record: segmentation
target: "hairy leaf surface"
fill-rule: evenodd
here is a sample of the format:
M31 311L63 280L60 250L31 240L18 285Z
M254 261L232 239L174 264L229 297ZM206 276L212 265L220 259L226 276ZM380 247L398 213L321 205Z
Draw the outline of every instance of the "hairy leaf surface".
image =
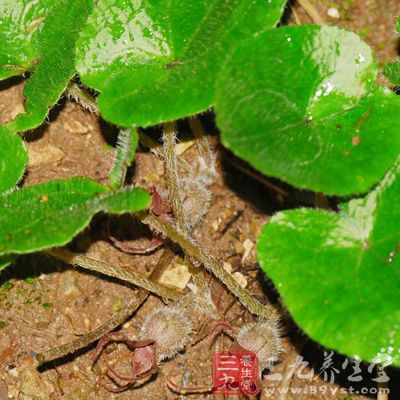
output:
M50 7L54 2L54 0L43 0L39 1L25 0L3 0L0 9L0 80L15 75L20 75L32 68L38 55L34 45L40 27L43 23Z
M384 75L393 83L397 85L400 85L400 61L397 61L386 64L383 70Z
M213 104L216 73L234 43L256 35L266 29L274 27L280 19L286 0L251 1L231 0L203 0L189 1L175 0L135 1L99 0L83 31L78 45L77 68L84 83L100 91L99 102L100 111L107 120L123 126L147 126L188 116L205 110Z
M13 132L22 132L40 125L44 120L50 108L57 102L64 91L68 83L75 73L75 48L78 34L92 8L92 0L12 0L6 0L0 12L0 79L13 75L20 74L25 71L33 72L24 89L25 101L25 113L19 114L16 119L7 124L7 128Z
M24 143L19 136L1 127L0 128L0 194L8 190L12 190L21 178L24 172L28 159L27 151Z
M65 180L57 180L42 184L31 186L0 196L0 207L2 211L0 215L0 255L12 253L17 254L27 253L66 244L78 233L88 225L93 215L101 211L118 214L143 210L149 206L150 200L148 193L141 189L131 189L114 193L110 192L108 188L94 181L84 178L72 178Z

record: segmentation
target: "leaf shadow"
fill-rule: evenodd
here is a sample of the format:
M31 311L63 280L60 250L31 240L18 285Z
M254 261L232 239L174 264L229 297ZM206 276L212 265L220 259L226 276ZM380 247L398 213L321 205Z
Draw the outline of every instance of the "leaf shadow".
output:
M319 376L316 382L309 382L298 377L295 382L298 386L301 381L303 385L318 386L321 394L321 390L325 390L324 385L326 386L326 394L331 394L337 389L335 393L343 395L362 395L366 397L376 399L377 395L377 382L372 379L377 379L376 370L371 364L364 362L359 362L335 351L321 345L309 337L296 323L283 303L276 288L270 279L264 274L259 274L259 282L265 294L274 302L279 302L284 326L282 329L284 335L295 348L298 356L297 360L302 361L295 373L307 375L311 368L314 370L313 377ZM389 391L389 400L397 400L400 396L400 369L392 367L386 367L385 371L389 379L388 385ZM308 368L300 371L301 365L305 365ZM333 383L329 382L333 378Z

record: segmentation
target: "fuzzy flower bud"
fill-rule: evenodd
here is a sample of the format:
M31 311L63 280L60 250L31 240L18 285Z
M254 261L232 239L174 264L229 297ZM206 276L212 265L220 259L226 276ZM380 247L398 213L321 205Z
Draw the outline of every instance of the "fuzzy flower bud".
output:
M276 322L271 323L263 320L258 321L245 324L239 331L236 338L238 344L245 349L256 353L261 370L271 367L272 363L276 361L281 351L281 346L279 330Z
M160 361L172 358L180 351L184 349L189 339L192 329L192 325L190 319L184 310L173 307L167 307L154 311L145 321L139 334L139 339L154 339L157 345L158 360Z

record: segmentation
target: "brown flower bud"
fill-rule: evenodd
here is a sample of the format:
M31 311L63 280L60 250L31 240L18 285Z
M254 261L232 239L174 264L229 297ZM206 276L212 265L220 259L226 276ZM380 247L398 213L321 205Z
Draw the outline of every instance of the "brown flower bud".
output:
M160 361L172 358L180 351L184 349L189 339L192 329L192 325L190 319L184 309L180 309L175 307L166 307L156 311L149 315L145 321L139 334L139 339L151 339L155 341L157 345L158 360Z

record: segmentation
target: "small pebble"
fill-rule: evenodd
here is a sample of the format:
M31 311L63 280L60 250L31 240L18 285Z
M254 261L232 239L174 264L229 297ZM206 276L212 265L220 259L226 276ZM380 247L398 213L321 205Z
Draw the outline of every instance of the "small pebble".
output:
M224 262L223 265L223 267L225 270L226 271L230 274L232 273L232 265L230 263L226 262Z
M176 261L171 263L161 275L158 281L161 284L179 289L180 290L185 290L186 286L190 280L191 276L188 265L181 259L179 259Z
M72 299L76 299L82 296L82 291L78 283L78 274L72 270L68 270L60 274L60 278L58 284L58 292L64 296Z
M14 107L15 108L11 111L10 115L11 119L15 119L17 115L25 113L25 110L23 104L19 104Z
M249 259L250 259L251 253L254 247L254 243L249 239L246 239L243 244L244 251L241 262L244 263Z
M218 231L220 227L222 221L221 218L217 218L217 220L215 220L212 224L213 229L216 231Z
M337 8L332 7L330 8L329 8L327 12L328 16L333 17L331 18L339 19L340 17L340 16L339 12Z

